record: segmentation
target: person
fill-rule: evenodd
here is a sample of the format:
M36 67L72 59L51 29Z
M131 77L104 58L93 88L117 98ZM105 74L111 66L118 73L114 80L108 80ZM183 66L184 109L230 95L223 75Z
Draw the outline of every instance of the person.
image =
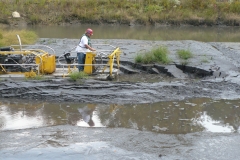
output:
M86 34L83 34L78 45L77 45L76 49L78 61L79 66L78 67L79 72L84 70L84 66L86 57L86 52L92 51L96 51L93 47L92 49L91 40L90 38L93 34L93 30L89 28L88 28L85 33Z

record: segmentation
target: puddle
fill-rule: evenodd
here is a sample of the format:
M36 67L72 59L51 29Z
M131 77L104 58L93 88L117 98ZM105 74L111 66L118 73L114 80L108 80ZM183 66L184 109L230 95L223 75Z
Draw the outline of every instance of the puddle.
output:
M221 100L217 101L210 99L200 98L184 101L177 101L161 102L149 104L128 104L124 105L112 104L97 104L75 103L59 103L37 102L36 103L24 101L12 100L0 100L0 130L12 130L19 129L34 128L46 126L65 125L67 124L82 127L105 127L114 128L118 127L125 128L129 128L160 133L171 134L181 134L206 131L207 132L240 132L240 100Z

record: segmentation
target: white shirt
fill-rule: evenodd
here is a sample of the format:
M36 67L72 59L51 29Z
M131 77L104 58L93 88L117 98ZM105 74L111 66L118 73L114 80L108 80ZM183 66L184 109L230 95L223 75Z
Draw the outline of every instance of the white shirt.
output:
M88 40L87 36L83 36L80 41L80 42L76 48L76 52L84 52L82 53L86 54L86 52L91 52L87 47L86 49L85 44L88 44Z

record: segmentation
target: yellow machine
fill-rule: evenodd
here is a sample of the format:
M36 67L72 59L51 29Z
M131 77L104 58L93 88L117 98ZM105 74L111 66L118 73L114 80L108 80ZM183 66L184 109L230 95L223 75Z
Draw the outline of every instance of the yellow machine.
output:
M119 48L111 46L112 47L115 49L107 50L110 53L103 53L102 51L98 51L100 54L98 54L95 52L87 52L84 66L84 72L91 75L91 74L95 73L102 74L108 74L108 79L112 79L113 77L114 63L116 58L117 67L119 70L120 60L120 56L121 52ZM78 65L75 59L76 57L71 59L70 55L72 54L69 52L66 53L64 53L65 60L66 60L68 68L68 73L66 74L69 74L75 71L78 71L77 67ZM108 61L105 63L98 63L99 59L102 59L101 54L103 54L104 54L105 61ZM59 60L59 64L63 66L65 65L63 64L62 64ZM110 70L106 71L107 67ZM61 55L59 58L61 59ZM100 45L102 44L97 44Z
M59 75L63 77L67 76L74 71L78 71L77 66L80 64L76 63L76 57L72 59L70 56L70 52L63 54L67 63L61 63L59 60L62 56L58 57L58 63L56 63L56 58L54 50L48 46L40 45L41 48L45 47L52 52L51 54L41 49L36 48L38 45L29 46L31 45L22 45L21 42L20 37L17 35L19 41L19 45L13 45L9 47L0 48L0 74L7 74L14 75L22 74L26 77L34 77L38 75L52 75L54 76ZM110 50L104 50L108 52L108 53L101 51L97 51L101 54L97 54L97 52L87 52L84 67L84 72L90 75L94 73L98 73L100 74L105 73L109 74L108 78L113 78L114 62L115 58L117 63L117 67L119 68L120 60L120 53L121 53L120 49L109 45L109 46L114 48ZM105 63L100 63L98 59L103 59L103 54L104 56ZM68 67L67 71L63 69L65 65ZM105 70L109 67L109 71ZM106 47L106 44L101 45Z
M54 72L56 68L55 57L54 53L53 55L52 55L45 51L40 49L28 49L26 48L32 47L36 47L36 45L33 46L21 45L21 41L19 36L17 35L19 41L19 45L13 45L9 47L0 48L0 74L24 74L26 78L27 77L35 77L36 75L43 74L50 74ZM44 46L48 48L50 47L46 46Z

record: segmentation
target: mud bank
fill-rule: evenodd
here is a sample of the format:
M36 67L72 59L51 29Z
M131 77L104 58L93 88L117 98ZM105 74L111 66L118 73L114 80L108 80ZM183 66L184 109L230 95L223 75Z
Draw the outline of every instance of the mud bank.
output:
M234 83L224 82L214 82L198 80L169 82L145 83L110 82L106 81L86 80L82 82L77 83L66 80L26 81L28 82L7 80L0 83L0 88L1 98L15 98L29 100L41 100L57 102L76 102L99 103L131 104L144 103L149 103L163 101L180 100L193 98L200 97L205 97L215 99L234 99L239 98L240 92L239 85Z
M121 59L120 74L112 81L103 81L91 79L80 80L75 82L71 81L67 78L47 78L44 80L30 80L11 78L1 78L0 87L0 98L7 99L13 102L17 99L26 100L32 103L37 100L45 101L64 102L109 103L107 104L131 104L148 103L206 97L214 99L236 99L240 98L239 75L240 60L239 43L206 43L194 41L149 41L127 40L93 40L93 43L109 43L122 49ZM34 127L26 129L0 130L0 159L86 159L113 160L122 159L126 160L133 159L163 159L167 160L178 159L184 160L211 159L227 160L230 159L238 159L239 155L239 128L236 132L226 133L212 133L207 131L184 134L163 134L134 129L114 128L98 127L90 128L68 125L59 125L55 126L48 124L51 126ZM145 65L134 64L134 56L139 53L161 45L166 46L169 50L172 63L168 65L155 64ZM37 44L42 44L47 45L53 48L58 56L71 49L77 44L78 40L66 39L40 39ZM188 49L195 55L187 63L183 63L177 56L176 51L179 49ZM0 122L6 119L0 117ZM39 114L32 114L38 118ZM235 104L234 108L240 107ZM23 115L22 111L17 113ZM239 126L237 121L233 121Z
M105 40L93 39L93 44L98 51L103 48L96 44L109 44L118 47L122 50L121 59L120 73L115 81L102 81L91 79L87 79L74 82L66 78L39 80L18 80L11 78L3 78L0 84L0 98L18 98L30 100L65 101L83 102L104 103L148 103L162 101L179 100L200 97L204 97L216 99L235 99L240 97L239 81L240 53L238 43L205 43L197 41L153 41L131 40ZM169 65L155 64L143 65L134 63L134 59L137 54L142 53L158 46L166 46L169 51L169 56L172 61ZM40 39L35 45L47 45L54 49L57 56L61 56L64 52L72 50L79 41L76 39ZM184 63L178 56L177 51L181 49L190 50L195 56ZM74 52L70 56L77 56ZM123 75L126 79L120 79ZM135 77L135 81L130 80Z
M218 159L222 160L231 159L237 159L239 155L238 146L240 140L238 134L201 133L197 133L184 135L171 135L157 134L149 132L130 129L126 130L127 129L91 128L85 128L63 125L61 126L56 126L40 128L0 132L1 141L0 146L0 158L7 159L67 159L71 158L76 159L95 159L99 160L104 159L108 160L112 159L114 160L121 159L125 160L134 159L142 159L146 160L157 159L162 159L166 160L179 159L183 160L186 159L192 160L203 159Z

